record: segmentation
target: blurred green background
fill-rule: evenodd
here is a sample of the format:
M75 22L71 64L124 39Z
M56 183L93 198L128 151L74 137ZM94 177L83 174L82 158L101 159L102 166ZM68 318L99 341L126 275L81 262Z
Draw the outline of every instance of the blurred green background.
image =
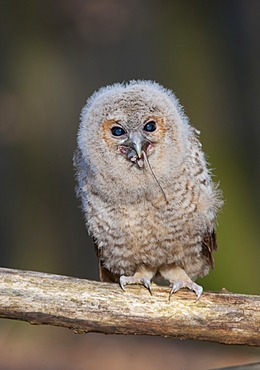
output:
M110 83L137 78L156 80L174 91L180 99L193 125L202 131L201 140L224 194L225 205L219 217L218 236L219 251L215 254L216 270L202 281L207 289L218 290L224 287L229 290L244 293L260 293L259 245L260 131L259 113L260 1L186 1L147 1L93 0L17 1L0 1L1 33L0 148L1 244L1 266L50 272L89 278L98 278L96 258L85 229L79 204L74 195L74 173L72 163L80 111L87 97L99 87Z
M79 204L74 194L75 181L72 158L75 147L80 111L88 96L95 90L104 85L136 78L155 80L173 90L180 99L192 124L202 132L201 139L209 161L214 169L215 181L219 181L224 194L225 205L219 217L218 230L218 250L215 255L216 269L201 281L206 290L219 290L223 287L233 292L260 294L259 243L260 136L259 73L260 51L260 1L256 0L160 0L45 0L0 0L0 41L1 45L0 78L0 265L6 267L43 271L93 279L98 278L96 257L85 228Z

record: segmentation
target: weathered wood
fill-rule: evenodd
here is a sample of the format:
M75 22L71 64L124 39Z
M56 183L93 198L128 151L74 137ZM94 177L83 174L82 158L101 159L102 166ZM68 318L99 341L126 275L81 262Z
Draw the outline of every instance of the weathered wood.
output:
M46 324L65 327L72 329L77 333L92 332L97 332L109 334L130 334L153 335L213 341L229 344L245 344L255 346L260 346L260 297L223 292L217 293L204 292L199 301L195 303L195 295L188 291L179 291L169 300L169 288L153 286L153 296L149 294L148 290L140 286L127 286L124 293L117 284L103 283L74 278L43 273L0 268L0 317L27 321L33 324Z

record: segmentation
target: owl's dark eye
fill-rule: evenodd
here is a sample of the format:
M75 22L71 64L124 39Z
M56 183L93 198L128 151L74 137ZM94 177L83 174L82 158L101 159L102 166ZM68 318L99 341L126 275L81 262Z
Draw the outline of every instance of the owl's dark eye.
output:
M150 121L148 122L144 125L143 130L147 132L154 132L156 129L156 123L154 121Z
M126 132L122 127L118 126L115 126L111 128L111 131L112 135L118 137L126 134Z

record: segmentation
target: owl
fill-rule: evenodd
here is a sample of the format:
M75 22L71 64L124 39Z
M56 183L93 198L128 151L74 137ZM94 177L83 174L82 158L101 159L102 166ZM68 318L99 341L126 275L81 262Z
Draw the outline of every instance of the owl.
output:
M215 228L216 215L222 204L221 195L216 184L213 183L198 137L200 133L193 128L174 94L154 81L133 80L127 83L119 83L101 88L90 97L82 110L76 150L74 157L74 165L76 169L77 185L76 192L81 201L87 229L94 241L98 257L101 281L118 282L124 291L127 284L141 284L152 292L151 282L158 277L168 282L170 296L182 288L187 288L195 292L198 300L204 289L195 283L195 279L206 275L214 264L212 253L217 249Z

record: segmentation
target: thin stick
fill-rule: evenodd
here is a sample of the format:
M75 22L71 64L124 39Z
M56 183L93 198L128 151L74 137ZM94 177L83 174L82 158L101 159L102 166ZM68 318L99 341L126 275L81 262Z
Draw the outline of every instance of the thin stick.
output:
M157 178L152 169L145 152L143 151L142 150L142 154L144 158L144 162L146 166L155 180L157 184L165 199L166 203L168 203L168 202L165 191L164 191Z

